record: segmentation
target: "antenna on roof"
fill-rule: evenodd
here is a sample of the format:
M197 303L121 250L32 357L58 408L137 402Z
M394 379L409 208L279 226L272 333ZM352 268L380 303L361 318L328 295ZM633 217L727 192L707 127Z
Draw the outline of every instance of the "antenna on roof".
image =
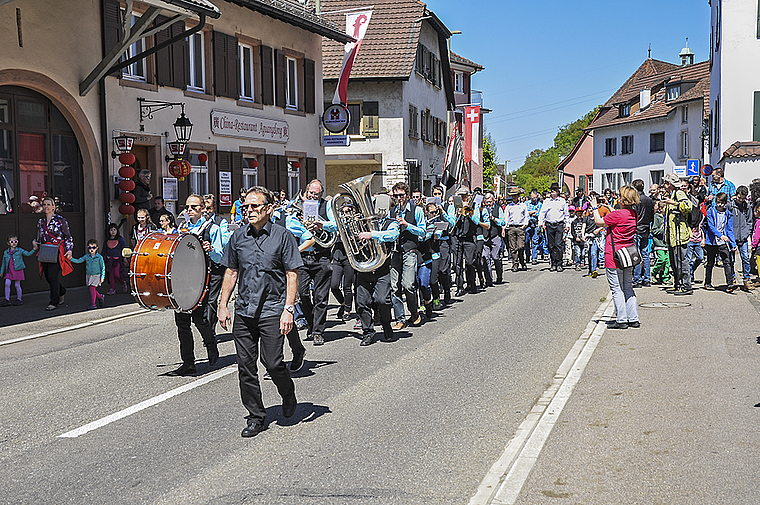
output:
M651 43L649 44L648 53L648 59L651 59Z

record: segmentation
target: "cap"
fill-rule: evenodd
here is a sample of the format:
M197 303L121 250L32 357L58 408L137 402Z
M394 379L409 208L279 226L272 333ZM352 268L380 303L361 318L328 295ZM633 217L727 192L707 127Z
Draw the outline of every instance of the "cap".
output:
M662 180L666 182L670 183L674 185L680 183L680 177L676 174L674 172L670 172L670 173L665 174Z
M571 204L568 208L568 211L575 211L576 209L576 207L572 205Z
M460 187L456 192L457 195L466 195L470 193L466 187Z

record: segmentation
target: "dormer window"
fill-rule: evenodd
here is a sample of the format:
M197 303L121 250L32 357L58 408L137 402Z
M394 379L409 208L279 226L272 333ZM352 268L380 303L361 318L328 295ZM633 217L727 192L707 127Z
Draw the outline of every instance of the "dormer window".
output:
M680 86L676 86L672 87L668 87L667 90L666 100L669 101L677 99L680 95L681 94L681 90Z
M630 116L631 110L631 105L627 103L625 104L620 105L619 110L620 117L626 117Z

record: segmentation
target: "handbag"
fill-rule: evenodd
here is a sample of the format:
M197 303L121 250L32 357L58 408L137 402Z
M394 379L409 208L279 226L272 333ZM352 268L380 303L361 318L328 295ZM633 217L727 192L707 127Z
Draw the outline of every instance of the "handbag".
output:
M621 268L625 268L634 267L641 263L642 261L641 253L635 243L629 246L624 247L618 250L615 250L614 239L614 235L610 229L610 236L612 248L617 265ZM636 222L638 222L637 214L634 210L634 214L636 217Z
M59 250L59 246L57 245L45 243L39 245L38 258L38 262L43 263L58 263Z

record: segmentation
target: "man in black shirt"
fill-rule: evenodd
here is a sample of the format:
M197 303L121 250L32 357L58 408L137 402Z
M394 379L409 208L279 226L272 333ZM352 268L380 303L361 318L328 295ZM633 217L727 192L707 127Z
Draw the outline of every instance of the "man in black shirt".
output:
M634 207L637 215L637 223L635 239L634 240L640 251L642 259L641 263L634 268L633 287L647 287L651 286L650 254L649 243L652 223L654 216L654 203L652 199L644 193L644 180L637 179L632 182L632 186L639 192L640 203Z
M157 226L159 226L159 220L162 215L168 215L174 218L173 214L165 207L163 197L157 195L154 199L154 207L149 210L149 215L152 222Z
M227 329L231 318L227 305L237 282L238 288L232 334L236 346L241 396L244 407L248 410L247 425L240 434L244 437L252 437L266 429L266 412L262 398L256 363L259 358L259 343L261 360L283 400L282 407L283 415L287 418L294 416L297 405L293 381L283 360L284 336L293 329L295 298L298 286L298 268L303 265L295 237L283 227L271 223L270 218L273 211L274 195L264 187L256 186L247 191L243 211L248 224L235 231L230 239L221 263L226 267L218 314L222 328Z

